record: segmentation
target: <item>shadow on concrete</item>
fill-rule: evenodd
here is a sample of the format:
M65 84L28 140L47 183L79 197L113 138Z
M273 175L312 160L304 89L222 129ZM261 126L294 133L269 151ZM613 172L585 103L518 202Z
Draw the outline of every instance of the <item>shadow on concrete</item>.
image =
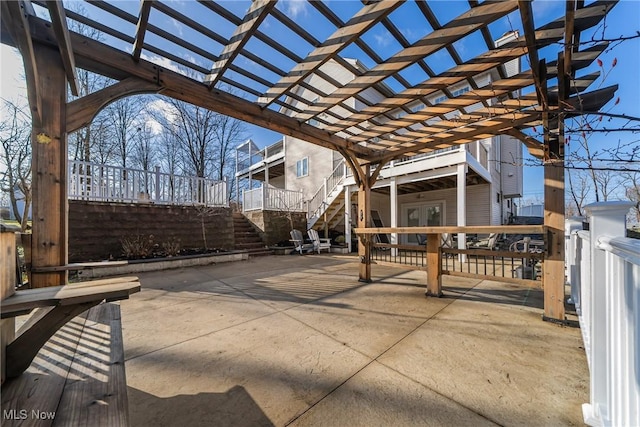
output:
M140 426L146 425L161 426L188 426L192 427L203 426L260 426L269 427L274 425L249 394L244 387L236 385L224 393L199 393L195 395L179 395L162 398L128 386L128 394L130 409L130 419L131 425Z
M491 303L504 304L543 309L544 305L544 295L542 290L530 288L496 289L488 289L476 287L471 289L463 287L447 286L443 286L443 298Z

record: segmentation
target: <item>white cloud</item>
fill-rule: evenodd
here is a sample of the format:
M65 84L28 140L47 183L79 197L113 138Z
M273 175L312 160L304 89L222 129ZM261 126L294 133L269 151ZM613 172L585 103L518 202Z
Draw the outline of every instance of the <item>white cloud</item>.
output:
M177 30L177 34L181 37L183 36L183 28L181 23L180 22L173 18L171 18L171 22L173 27Z
M294 19L300 16L307 16L307 2L304 0L287 0L282 4L284 4L285 12L290 18Z
M379 33L373 35L374 39L379 47L387 47L390 43L391 41L389 36L385 33Z
M153 114L161 114L170 123L176 119L178 115L178 111L168 102L160 98L157 98L147 104L146 109L150 113L145 119L145 123L151 127L153 134L158 134L162 132L162 125L158 121L153 118Z
M404 29L400 29L400 31L410 43L412 43L420 38L421 35L419 31L409 28L402 28Z
M459 40L453 43L453 45L454 47L460 55L464 55L466 48L463 40Z

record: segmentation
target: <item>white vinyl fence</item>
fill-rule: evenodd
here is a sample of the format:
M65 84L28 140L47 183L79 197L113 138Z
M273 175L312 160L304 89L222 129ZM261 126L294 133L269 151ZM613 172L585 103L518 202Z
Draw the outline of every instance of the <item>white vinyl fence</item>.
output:
M567 225L568 236L567 249L567 276L571 285L571 300L575 303L580 322L590 373L590 402L583 405L584 422L592 426L640 426L640 240L626 237L626 215L633 204L626 202L602 202L586 206L589 230L583 230L574 222Z
M70 160L68 172L68 198L75 200L86 200L111 202L147 203L177 205L228 206L228 186L226 180L218 181L200 177L183 176L161 173L157 166L154 171L148 171Z

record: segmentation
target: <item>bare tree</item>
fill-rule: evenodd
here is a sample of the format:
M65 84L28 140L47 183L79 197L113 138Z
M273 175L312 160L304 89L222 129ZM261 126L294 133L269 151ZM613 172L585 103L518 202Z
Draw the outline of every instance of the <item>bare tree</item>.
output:
M144 124L137 129L136 137L133 145L132 154L132 159L138 167L146 171L150 171L154 165L157 156L156 141L156 136L150 126Z
M144 97L140 96L132 96L120 99L109 105L103 112L108 118L110 127L112 128L112 135L120 165L126 167L133 148L133 140L138 131L140 114L142 110Z
M26 230L29 211L30 211L32 195L31 180L31 119L28 108L19 106L12 102L3 100L3 118L0 122L0 141L2 148L0 175L0 184L2 191L8 193L12 210L16 219L20 222L22 231ZM19 205L20 199L25 203L21 212Z
M635 204L634 208L636 216L636 220L640 223L640 172L628 172L623 174L624 180L625 193L628 199Z
M595 171L595 178L599 188L600 194L601 192L602 201L607 201L613 196L617 194L618 190L622 187L622 183L621 176L619 172L612 168L611 170L599 170Z
M583 171L568 171L569 190L573 204L578 216L583 216L583 208L588 199L591 190L591 186L589 176Z

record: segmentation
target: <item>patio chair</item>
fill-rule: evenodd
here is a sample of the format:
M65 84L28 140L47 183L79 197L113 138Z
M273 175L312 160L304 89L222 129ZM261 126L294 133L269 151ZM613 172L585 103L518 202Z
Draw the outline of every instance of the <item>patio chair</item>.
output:
M308 234L313 244L313 249L317 251L319 255L323 249L330 253L331 243L329 238L320 238L318 234L317 230L312 229L308 230Z
M488 238L484 239L482 239L478 241L472 245L469 246L469 248L474 249L482 249L495 250L498 237L498 233L491 233Z
M313 243L306 243L303 237L302 232L296 229L292 229L290 233L291 238L290 240L293 244L295 248L294 251L300 252L300 255L313 251L314 247Z

